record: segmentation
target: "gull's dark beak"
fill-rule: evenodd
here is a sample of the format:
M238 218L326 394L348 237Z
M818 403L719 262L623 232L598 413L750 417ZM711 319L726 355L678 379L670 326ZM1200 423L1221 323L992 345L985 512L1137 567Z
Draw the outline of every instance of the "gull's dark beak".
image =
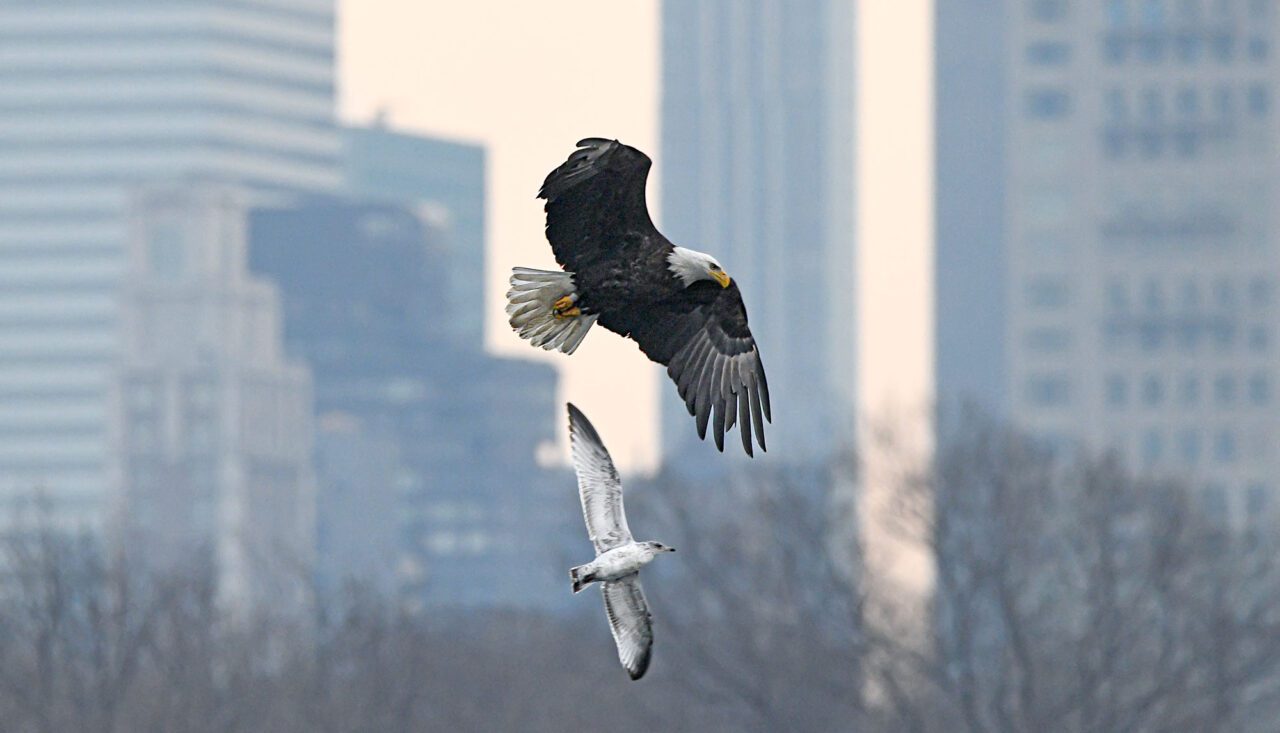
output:
M675 552L676 550L675 548L671 547L666 547L665 550L669 552Z

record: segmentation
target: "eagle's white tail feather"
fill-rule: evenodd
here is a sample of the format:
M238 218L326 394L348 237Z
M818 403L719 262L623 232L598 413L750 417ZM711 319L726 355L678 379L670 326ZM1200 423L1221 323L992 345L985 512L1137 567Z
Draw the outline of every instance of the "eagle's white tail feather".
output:
M556 318L553 305L561 298L576 293L572 273L539 270L516 267L510 279L511 289L507 294L508 304L506 308L510 325L521 337L542 348L572 354L580 344L596 320L597 315L582 315L566 318Z

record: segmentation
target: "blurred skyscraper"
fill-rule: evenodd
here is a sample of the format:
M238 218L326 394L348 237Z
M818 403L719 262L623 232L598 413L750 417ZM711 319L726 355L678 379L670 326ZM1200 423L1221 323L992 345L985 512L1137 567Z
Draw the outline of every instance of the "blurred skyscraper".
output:
M935 4L935 265L934 269L935 319L935 394L945 416L961 404L974 404L997 415L1007 415L1006 295L1007 289L1004 230L1007 131L1006 106L1009 53L1006 38L1010 5L1003 0L945 0Z
M447 291L444 295L454 307L447 325L453 338L474 340L473 346L480 349L484 331L485 219L485 149L481 146L392 131L380 122L371 127L348 127L343 130L343 169L345 190L356 198L415 206L427 201L442 208L448 220L449 236L437 246L448 246L450 276L442 282Z
M550 365L487 356L476 333L454 339L453 313L479 304L450 301L449 279L465 275L451 267L446 231L401 205L320 199L294 207L262 210L253 215L252 268L279 281L286 303L286 336L291 354L307 359L314 373L321 432L321 568L330 582L341 582L341 574L373 568L372 582L399 588L410 606L553 606L564 603L558 541L578 519L572 477L538 467L538 449L555 441L557 375ZM395 563L349 562L350 557L388 551L383 538L396 537ZM393 460L391 467L361 467L372 454ZM360 456L351 451L352 444L368 447Z
M853 0L665 0L662 5L662 140L654 171L661 177L661 228L675 243L714 254L741 285L770 384L774 419L769 445L792 459L818 458L852 444L855 381L853 53ZM664 453L675 462L698 441L692 421L672 389L662 389ZM715 449L701 444L699 454Z
M314 544L315 488L312 470L312 392L307 369L284 358L280 297L274 285L247 272L247 197L233 189L191 183L146 191L139 196L133 212L122 305L123 361L112 404L113 452L120 456L123 491L119 505L122 546L144 565L163 571L189 571L193 562L216 567L222 600L244 609L263 605L277 609L287 599L301 600L309 586Z
M1280 466L1279 353L1280 277L1280 170L1277 166L1277 7L1267 0L1212 1L1110 0L1102 3L1006 2L1009 20L1008 197L1004 218L1008 245L1010 397L1014 420L1054 443L1117 449L1137 466L1175 474L1201 486L1207 510L1223 519L1238 520L1274 510Z
M0 518L10 497L39 488L48 494L54 518L68 525L100 527L114 469L108 449L108 386L119 349L117 297L124 273L130 192L142 183L195 177L244 185L263 194L331 189L338 186L340 142L334 121L334 0L261 0L253 3L212 0L160 3L135 0L0 2L0 299Z

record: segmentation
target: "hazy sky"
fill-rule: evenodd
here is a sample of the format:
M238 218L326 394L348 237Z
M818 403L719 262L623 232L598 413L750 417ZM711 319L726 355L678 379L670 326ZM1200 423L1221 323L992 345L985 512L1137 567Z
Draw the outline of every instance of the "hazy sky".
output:
M489 150L488 342L495 351L530 358L548 358L563 367L564 397L575 402L596 422L623 466L649 466L656 458L656 390L671 388L660 368L649 363L632 343L596 328L573 357L546 355L522 342L508 330L502 310L508 272L513 265L554 268L554 261L542 233L542 211L534 195L546 173L566 157L576 140L589 136L615 137L655 154L658 116L658 1L648 0L602 3L597 0L429 2L402 0L347 0L341 3L341 112L345 120L366 121L385 106L395 127L484 143ZM860 395L862 406L878 413L890 404L900 410L919 409L928 393L930 338L927 242L932 233L930 151L930 2L924 0L859 3L858 184ZM650 205L660 223L656 185L665 161L657 158L649 187Z
M496 352L552 360L564 368L563 397L576 403L596 422L621 464L650 465L655 457L656 378L665 377L633 344L596 327L573 357L546 354L518 339L508 328L502 308L511 266L557 267L543 235L541 202L533 198L545 175L572 151L576 140L593 135L617 138L653 153L657 143L657 0L602 3L597 0L560 0L544 3L473 0L466 2L412 2L408 0L346 0L341 3L340 34L341 115L348 121L367 121L380 106L389 109L392 126L483 143L489 148L488 342ZM650 208L656 212L656 170L649 185Z

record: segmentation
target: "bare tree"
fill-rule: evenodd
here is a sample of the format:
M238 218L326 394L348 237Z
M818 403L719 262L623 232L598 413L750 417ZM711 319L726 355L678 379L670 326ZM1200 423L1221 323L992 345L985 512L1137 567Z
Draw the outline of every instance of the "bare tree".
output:
M1012 431L971 417L961 432L942 441L936 463L903 488L902 513L916 512L922 492L931 498L923 540L931 545L938 569L927 655L909 655L892 639L872 639L872 645L898 652L894 664L881 669L904 693L888 715L899 722L911 718L918 729L985 731L1154 731L1267 729L1280 679L1280 627L1274 599L1280 598L1280 568L1275 564L1275 535L1237 533L1208 523L1191 494L1179 483L1132 476L1114 458L1058 457Z
M854 728L861 713L861 593L852 459L841 459L820 465L756 467L716 481L688 481L673 473L661 474L640 488L630 510L640 518L634 521L678 548L681 563L646 587L658 610L658 630L671 636L661 650L666 659L656 669L669 672L679 694L715 703L715 721L734 730L833 730Z

